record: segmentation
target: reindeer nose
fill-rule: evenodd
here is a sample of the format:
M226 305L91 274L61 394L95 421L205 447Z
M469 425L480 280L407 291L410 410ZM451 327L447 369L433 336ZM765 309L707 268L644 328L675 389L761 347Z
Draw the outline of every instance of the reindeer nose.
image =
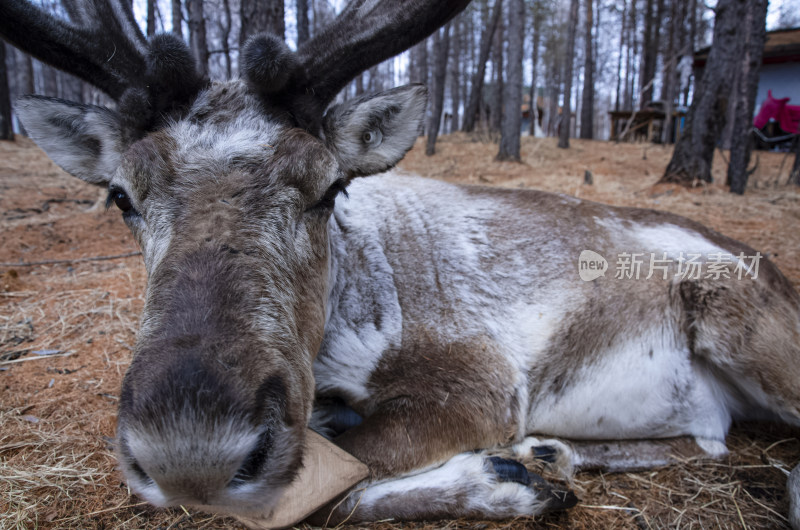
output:
M216 430L211 429L193 436L185 436L187 432L159 432L138 428L125 428L118 437L122 468L130 487L150 502L164 506L187 505L222 505L236 495L237 490L257 478L267 458L271 440L269 430L255 431L251 426L243 425L238 428L228 425Z

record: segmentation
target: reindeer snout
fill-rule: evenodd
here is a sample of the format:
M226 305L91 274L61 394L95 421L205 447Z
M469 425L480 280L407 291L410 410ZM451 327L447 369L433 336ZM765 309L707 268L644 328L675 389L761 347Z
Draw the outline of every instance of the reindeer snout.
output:
M236 506L247 503L248 499L236 494L252 482L258 482L260 474L259 461L263 464L268 455L264 448L264 439L269 437L266 432L258 433L251 429L237 428L233 424L217 432L199 434L192 438L179 439L175 433L160 436L156 433L134 429L122 431L118 437L120 460L126 479L133 490L152 503L163 506L187 505L204 506Z
M245 513L271 508L270 499L277 499L296 473L302 458L303 435L287 424L282 412L286 406L276 399L282 387L282 377L272 374L250 393L220 372L195 358L188 358L163 368L162 372L143 382L136 378L138 366L132 366L124 384L120 403L117 442L119 460L128 485L145 500L160 506L189 505Z

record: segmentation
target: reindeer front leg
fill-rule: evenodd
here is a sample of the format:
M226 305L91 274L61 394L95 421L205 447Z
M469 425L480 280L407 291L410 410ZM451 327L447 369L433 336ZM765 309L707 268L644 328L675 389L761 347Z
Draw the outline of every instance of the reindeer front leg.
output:
M537 514L574 505L577 499L570 492L557 490L513 460L490 456L484 451L474 451L507 443L512 437L508 426L499 424L499 416L486 410L475 410L475 404L456 395L443 403L433 403L405 397L398 397L385 402L363 422L335 439L336 443L368 465L372 475L370 479L357 486L344 498L319 511L311 520L315 524L337 524L345 520L349 522L388 519L435 519L469 517L497 519Z
M555 488L517 462L496 457L489 457L481 453L460 453L439 466L407 476L359 484L342 498L321 509L308 520L313 525L332 526L347 522L374 521L390 519L401 520L436 520L465 518L488 519L503 519L541 514L550 511L569 508L577 504L577 499L572 492Z
M372 479L377 480L404 474L444 462L455 454L498 445L508 441L510 435L492 418L488 418L464 404L453 403L440 405L409 397L398 397L384 403L360 424L335 438L335 443L365 463L370 469Z

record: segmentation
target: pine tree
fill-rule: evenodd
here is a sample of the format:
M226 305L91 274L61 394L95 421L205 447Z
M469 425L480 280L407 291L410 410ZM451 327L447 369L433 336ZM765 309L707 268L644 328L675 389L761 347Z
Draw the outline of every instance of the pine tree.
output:
M702 78L695 88L695 96L688 112L685 129L674 149L672 157L660 182L673 182L690 185L697 181L712 182L711 169L714 150L725 122L726 109L730 103L730 80L735 77L737 69L741 66L744 48L740 32L742 22L746 17L748 0L719 0L716 11L713 41L704 70Z
M504 89L504 104L499 151L496 158L498 160L520 161L521 108L522 102L523 77L522 73L525 30L525 9L524 0L508 0L508 42L507 77Z
M568 24L567 46L564 58L564 104L562 110L562 118L560 126L558 148L569 148L570 125L571 119L571 105L572 87L573 67L575 51L575 42L578 19L579 0L571 0Z

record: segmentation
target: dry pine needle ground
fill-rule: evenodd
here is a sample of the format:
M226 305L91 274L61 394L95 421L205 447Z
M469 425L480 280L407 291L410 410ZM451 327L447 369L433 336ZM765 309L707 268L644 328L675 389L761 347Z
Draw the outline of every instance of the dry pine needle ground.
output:
M154 509L130 494L115 467L111 444L118 391L128 363L142 306L145 275L139 256L111 260L21 267L0 266L0 528L238 528L234 520L191 511ZM546 189L607 203L669 210L696 219L767 254L795 284L800 287L800 190L785 184L790 163L783 154L763 154L746 197L733 196L717 184L693 190L654 185L670 157L669 147L573 140L570 151L557 150L553 139L523 139L523 164L493 162L496 145L476 142L462 134L442 137L435 157L425 157L421 142L404 160L403 169L443 180L489 185ZM583 502L569 512L505 522L445 521L426 523L376 523L367 527L382 530L444 528L496 529L501 528L786 528L785 473L800 460L800 431L775 425L748 424L735 426L729 438L730 456L720 461L693 461L640 473L579 473L571 485ZM15 143L0 142L0 263L34 262L132 253L137 249L118 215L96 206L102 192L63 173L25 138ZM719 153L715 162L715 181L724 181L724 160ZM582 184L585 170L593 172L594 186Z

